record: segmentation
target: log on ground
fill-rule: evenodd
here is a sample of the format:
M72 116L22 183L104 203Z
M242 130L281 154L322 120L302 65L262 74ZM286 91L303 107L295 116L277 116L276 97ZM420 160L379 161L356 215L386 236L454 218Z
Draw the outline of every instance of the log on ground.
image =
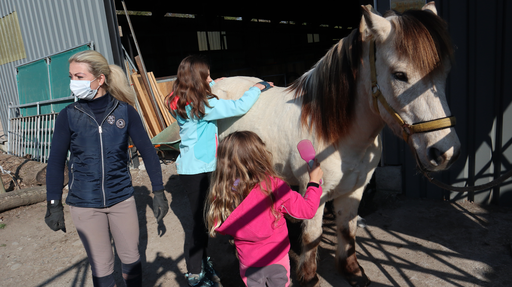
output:
M43 163L26 158L5 154L0 154L0 166L3 168L4 172L11 172L1 174L1 179L4 185L5 190L9 191L31 187L45 185L46 183L46 163ZM67 174L68 172L66 167L64 171L65 174L64 185L67 184L68 178Z
M38 203L46 200L46 186L35 186L37 187L32 187L13 191L1 194L0 195L0 212L1 212L22 206L27 205Z

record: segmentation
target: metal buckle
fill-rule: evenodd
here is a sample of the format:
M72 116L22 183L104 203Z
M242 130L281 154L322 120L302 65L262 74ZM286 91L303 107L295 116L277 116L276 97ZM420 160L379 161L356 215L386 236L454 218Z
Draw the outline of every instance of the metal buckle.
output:
M372 84L372 93L375 94L380 90L380 88L378 84L376 83L374 84Z
M413 132L412 133L411 126L408 124L406 123L402 125L402 128L405 133L410 136Z

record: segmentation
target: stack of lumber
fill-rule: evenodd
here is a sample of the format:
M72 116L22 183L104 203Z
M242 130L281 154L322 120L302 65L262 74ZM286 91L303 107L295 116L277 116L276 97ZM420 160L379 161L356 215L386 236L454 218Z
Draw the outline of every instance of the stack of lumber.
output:
M140 108L139 112L143 117L149 137L152 138L174 122L175 120L171 115L165 105L165 97L170 93L169 86L172 87L172 83L166 82L159 84L155 78L153 72L148 72L146 77L143 77L140 73L136 72L131 74L131 83L136 93L138 102Z

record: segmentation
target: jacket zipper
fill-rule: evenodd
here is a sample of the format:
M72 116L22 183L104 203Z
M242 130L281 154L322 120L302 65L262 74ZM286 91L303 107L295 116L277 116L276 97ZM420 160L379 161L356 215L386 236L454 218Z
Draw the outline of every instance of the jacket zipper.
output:
M93 119L93 120L98 126L98 131L100 139L101 164L102 173L101 186L103 197L103 203L104 207L107 207L106 200L106 195L104 182L105 180L104 154L104 150L102 136L102 127L101 127L107 117L114 111L118 104L117 102L112 109L107 113L105 117L99 125L95 118L95 117L92 116L84 110L76 106L74 107L77 109Z
M74 182L74 163L71 163L71 177L70 181L69 190L71 190Z

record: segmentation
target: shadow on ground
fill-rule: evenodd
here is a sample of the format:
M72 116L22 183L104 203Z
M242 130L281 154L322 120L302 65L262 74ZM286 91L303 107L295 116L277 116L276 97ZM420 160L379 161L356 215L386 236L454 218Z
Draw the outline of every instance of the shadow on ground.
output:
M453 203L427 200L412 200L398 197L392 200L382 200L378 194L373 199L376 207L364 215L366 227L360 227L357 232L356 249L359 262L375 286L512 286L512 249L512 209L491 206L484 208L468 202ZM90 267L66 206L65 211L67 233L51 231L43 222L47 204L40 203L7 211L0 214L3 226L0 230L0 274L0 286L71 286L88 287L92 286ZM140 228L140 250L145 262L143 266L144 286L187 286L184 276L186 269L183 248L185 235L184 230L189 224L188 201L176 175L173 165L163 166L164 179L171 208L164 220L164 224L157 224L152 211L151 185L145 171L132 171L132 177L134 181ZM323 236L319 248L318 271L321 286L350 286L335 270L336 229L333 215L327 210L324 217ZM220 236L210 240L209 253L222 278L223 287L242 286L234 246L230 245L228 236ZM297 266L300 241L300 223L289 223L292 248L290 254L292 269ZM116 260L115 273L118 286L124 286L120 274L120 263ZM292 270L291 286L299 286L296 273Z

